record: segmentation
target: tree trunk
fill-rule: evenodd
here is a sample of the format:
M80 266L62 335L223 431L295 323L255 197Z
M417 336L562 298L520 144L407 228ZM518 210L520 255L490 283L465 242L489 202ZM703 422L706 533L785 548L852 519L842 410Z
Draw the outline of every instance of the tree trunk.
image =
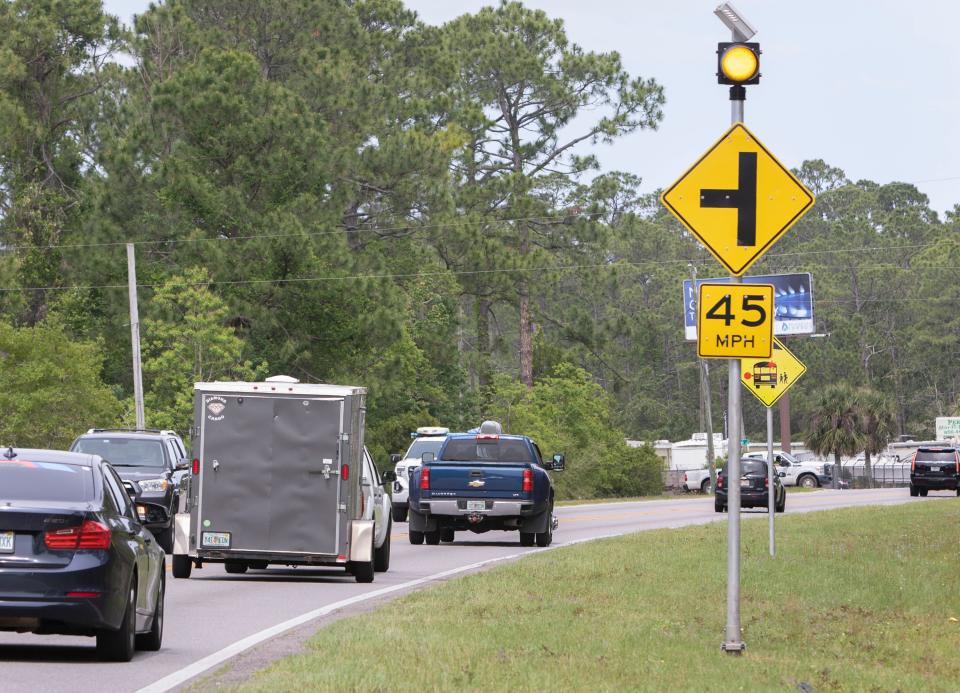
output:
M520 284L519 307L520 316L519 320L520 326L519 344L520 356L520 380L529 388L533 386L533 364L532 341L532 322L530 312L530 302L529 291L525 280Z
M475 306L476 316L476 373L479 386L484 387L490 384L490 373L491 349L489 313L490 309L490 300L483 298L478 298Z
M869 451L864 451L865 459L865 464L864 471L866 483L868 488L873 488L873 483L871 465L871 455Z

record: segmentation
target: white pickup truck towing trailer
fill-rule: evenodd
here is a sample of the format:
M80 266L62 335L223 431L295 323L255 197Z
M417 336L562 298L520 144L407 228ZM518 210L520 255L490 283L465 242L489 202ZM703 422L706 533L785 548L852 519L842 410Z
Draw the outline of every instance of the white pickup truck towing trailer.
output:
M195 384L192 476L175 523L173 575L187 579L193 567L201 568L205 562L225 562L227 572L242 573L248 568L260 569L275 565L340 566L351 572L359 583L373 581L375 554L383 532L375 532L375 519L365 519L361 500L364 451L363 443L366 389L360 387L302 383L279 375L264 382L215 382Z

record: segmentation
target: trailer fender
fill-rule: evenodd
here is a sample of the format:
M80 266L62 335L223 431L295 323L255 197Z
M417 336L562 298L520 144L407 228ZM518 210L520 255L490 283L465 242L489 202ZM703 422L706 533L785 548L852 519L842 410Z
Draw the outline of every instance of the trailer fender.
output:
M351 525L351 534L350 553L349 560L352 562L369 562L374 559L372 554L375 525L373 520L354 520Z
M190 513L176 513L174 520L174 545L173 554L185 555L189 553Z

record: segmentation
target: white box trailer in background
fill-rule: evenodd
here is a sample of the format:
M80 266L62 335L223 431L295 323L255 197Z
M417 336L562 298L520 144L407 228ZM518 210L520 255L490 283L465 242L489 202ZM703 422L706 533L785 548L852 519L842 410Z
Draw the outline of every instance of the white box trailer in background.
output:
M173 566L174 577L189 577L193 567L201 568L204 562L224 562L227 572L239 573L274 565L340 566L353 573L359 583L372 581L374 572L374 520L362 520L360 503L366 390L361 387L302 383L283 375L260 382L212 382L195 384L193 440L194 468L176 520Z

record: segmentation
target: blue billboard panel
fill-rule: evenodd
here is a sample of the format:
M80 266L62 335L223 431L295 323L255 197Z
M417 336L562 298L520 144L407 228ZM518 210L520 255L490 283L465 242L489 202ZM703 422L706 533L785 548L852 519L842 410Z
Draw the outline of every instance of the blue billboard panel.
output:
M741 278L744 283L774 284L774 311L775 315L774 336L784 336L810 334L815 333L813 312L812 276L809 272L761 276L745 276ZM697 292L693 286L692 280L683 280L685 340L696 341L696 304ZM721 283L730 281L729 277L710 279L697 279L697 288L702 283Z

